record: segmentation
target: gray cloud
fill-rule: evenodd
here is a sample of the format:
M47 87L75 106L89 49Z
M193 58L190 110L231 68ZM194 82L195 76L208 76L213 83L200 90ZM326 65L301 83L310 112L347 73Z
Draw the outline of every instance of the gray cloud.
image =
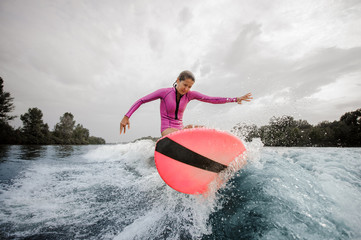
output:
M312 55L301 60L296 63L293 71L285 77L293 79L297 84L294 90L295 90L296 97L301 97L313 94L313 93L318 91L321 86L334 82L342 76L351 73L361 71L361 60L360 56L361 52L361 48L359 47L347 49L342 49L334 47L334 48L321 49Z
M186 25L191 21L193 17L193 13L191 11L188 7L185 7L179 12L178 17L180 23L180 27L184 27Z
M148 32L149 42L151 49L155 52L161 54L163 51L164 42L163 39L163 34L158 30L154 29L150 29Z

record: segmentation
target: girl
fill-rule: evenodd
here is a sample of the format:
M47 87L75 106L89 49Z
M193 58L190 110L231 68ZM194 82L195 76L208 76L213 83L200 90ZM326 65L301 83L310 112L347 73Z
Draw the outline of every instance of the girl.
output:
M183 128L182 116L188 102L195 99L201 101L215 104L219 104L231 102L236 102L240 104L244 101L250 102L252 98L251 93L249 93L241 97L232 98L212 97L207 96L195 91L189 91L195 82L194 75L189 71L182 71L171 88L162 88L136 101L125 115L120 124L120 135L124 131L125 134L127 125L130 129L129 117L143 104L157 99L161 99L160 109L161 119L161 134L164 136L175 131L187 128L197 127L198 126L189 125Z

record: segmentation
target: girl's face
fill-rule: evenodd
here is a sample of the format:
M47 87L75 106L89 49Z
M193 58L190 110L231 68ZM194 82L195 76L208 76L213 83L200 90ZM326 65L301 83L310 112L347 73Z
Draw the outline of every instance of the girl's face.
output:
M191 79L190 78L186 79L182 81L181 82L178 78L177 80L177 84L176 88L178 92L182 95L183 95L189 92L189 91L194 83L195 82Z

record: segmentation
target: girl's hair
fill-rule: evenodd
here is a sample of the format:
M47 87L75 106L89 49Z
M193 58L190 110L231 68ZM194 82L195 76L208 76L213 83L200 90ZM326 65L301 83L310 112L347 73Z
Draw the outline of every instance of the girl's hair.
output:
M179 81L183 81L187 79L191 79L194 83L195 82L195 78L192 72L191 72L187 70L183 71L179 74L179 75L177 79L179 79ZM173 85L175 88L177 84L176 85L176 80Z

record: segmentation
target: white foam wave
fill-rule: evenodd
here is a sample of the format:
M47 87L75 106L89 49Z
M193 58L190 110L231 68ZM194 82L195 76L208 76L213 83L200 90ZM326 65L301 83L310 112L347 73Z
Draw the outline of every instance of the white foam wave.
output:
M219 208L219 202L214 190L213 194L206 196L190 196L175 191L166 185L157 173L153 158L155 143L149 139L128 144L110 145L100 146L82 155L73 154L69 158L56 161L53 156L46 155L51 161L45 159L35 162L25 171L21 178L16 179L10 188L2 192L0 202L4 206L0 212L0 217L13 225L16 230L16 237L26 236L44 233L44 228L51 229L62 227L74 232L75 236L81 237L79 229L89 229L82 231L89 232L106 218L112 223L102 227L96 236L90 234L87 238L143 239L151 239L155 237L171 239L177 239L181 238L196 239L205 234L211 234L211 228L208 221L210 214ZM74 230L72 226L77 226L78 230ZM108 229L112 229L112 234L109 233ZM9 209L3 212L4 208Z

